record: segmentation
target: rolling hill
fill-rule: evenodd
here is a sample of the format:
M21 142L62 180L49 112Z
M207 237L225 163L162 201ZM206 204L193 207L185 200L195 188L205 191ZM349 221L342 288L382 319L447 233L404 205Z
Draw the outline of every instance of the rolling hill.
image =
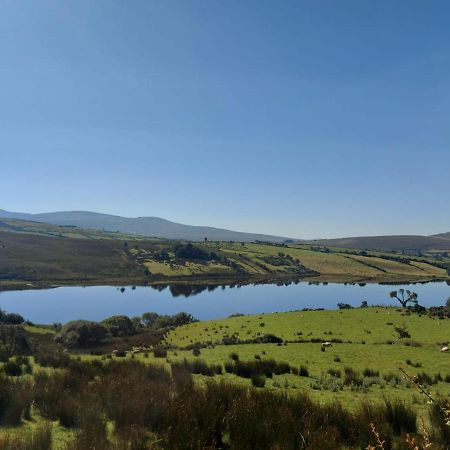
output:
M327 239L308 241L310 243L325 246L341 248L349 248L363 250L392 251L418 252L433 251L450 251L450 233L430 236L410 235L377 236L359 237L353 237L333 239Z
M283 242L288 238L262 234L240 232L204 226L195 226L180 224L156 217L145 217L131 218L85 211L72 211L35 214L11 212L0 209L0 218L5 218L41 222L55 225L70 226L76 226L81 228L147 236L168 239L202 241L206 238L213 241L233 241L250 242L254 241Z
M407 258L403 255L331 248L293 243L289 245L276 243L217 242L213 241L192 243L151 238L122 233L114 233L68 226L62 226L15 219L0 219L0 289L29 286L40 287L56 284L78 285L93 284L145 284L160 283L243 284L251 282L286 282L311 277L318 281L367 282L399 282L448 278L449 259L438 261L431 256L419 258Z

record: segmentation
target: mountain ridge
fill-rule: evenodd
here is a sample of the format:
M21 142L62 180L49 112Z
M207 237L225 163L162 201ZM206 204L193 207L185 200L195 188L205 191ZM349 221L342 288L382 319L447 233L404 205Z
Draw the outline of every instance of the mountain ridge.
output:
M207 226L198 226L181 224L157 217L147 216L133 218L88 211L64 211L36 214L13 212L0 209L0 218L6 218L42 222L57 225L69 226L114 232L120 232L169 239L175 239L201 241L205 239L226 241L231 240L250 242L255 240L274 242L283 242L289 239L285 237L256 233L242 232Z

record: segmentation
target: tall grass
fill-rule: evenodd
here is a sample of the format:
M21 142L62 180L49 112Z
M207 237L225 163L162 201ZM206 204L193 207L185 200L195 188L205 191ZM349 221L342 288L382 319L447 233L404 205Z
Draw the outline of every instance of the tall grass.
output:
M52 372L35 374L33 389L24 381L14 381L0 378L0 389L3 412L8 410L7 405L18 404L11 423L19 424L28 403L33 401L40 416L49 421L58 421L63 427L75 429L75 436L69 447L74 450L139 449L153 448L174 449L211 449L226 448L230 450L277 449L289 450L300 449L326 450L344 448L366 448L368 444L374 444L370 424L375 422L387 450L393 448L395 440L405 433L416 434L416 414L409 406L395 400L390 400L377 405L363 404L354 411L349 411L339 402L325 405L313 402L307 394L287 395L261 388L266 379L266 371L271 373L292 371L287 364L274 364L271 360L241 361L230 361L232 370L246 375L256 387L240 386L209 378L202 384L193 383L191 373L208 371L212 368L200 360L172 364L171 372L159 366L146 365L135 360L107 360L103 363L72 361L67 367ZM29 449L48 449L49 445L45 439L51 439L51 428L34 428L32 437L19 436L32 444L24 448L16 435L3 435L0 448ZM436 428L436 443L447 438L443 430ZM346 376L352 378L360 376L347 371ZM107 422L112 424L111 431L107 432ZM158 441L157 446L152 446L152 441Z
M44 422L33 427L29 426L23 428L23 429L4 432L0 434L0 449L5 450L51 450L52 446L52 427L50 423Z

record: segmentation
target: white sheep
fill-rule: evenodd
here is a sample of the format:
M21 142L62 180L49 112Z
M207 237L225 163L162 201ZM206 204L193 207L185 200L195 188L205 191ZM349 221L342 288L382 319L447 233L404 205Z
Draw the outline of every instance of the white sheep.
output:
M449 348L448 346L444 346L441 348L441 352L445 352L443 353L449 352Z
M321 344L323 348L324 347L332 347L332 343L328 341L324 342Z

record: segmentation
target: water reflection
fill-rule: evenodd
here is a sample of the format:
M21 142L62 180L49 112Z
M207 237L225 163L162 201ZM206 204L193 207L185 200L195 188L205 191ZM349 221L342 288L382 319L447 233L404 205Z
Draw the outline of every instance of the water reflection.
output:
M394 283L338 283L311 281L309 282L286 282L277 284L254 284L236 283L231 285L221 284L210 285L202 284L166 284L150 286L120 286L64 287L44 290L6 291L0 293L0 308L12 312L17 312L33 322L42 323L65 322L76 319L101 320L106 317L118 314L124 314L131 317L152 311L162 314L175 314L181 311L185 311L200 319L210 319L228 316L233 313L245 314L320 308L335 309L338 303L347 303L353 306L360 306L362 301L367 301L369 306L373 305L388 304L395 305L396 301L389 297L393 285L407 288L407 284ZM434 282L432 283L414 283L413 290L419 294L419 303L427 307L444 305L450 295L449 282Z

